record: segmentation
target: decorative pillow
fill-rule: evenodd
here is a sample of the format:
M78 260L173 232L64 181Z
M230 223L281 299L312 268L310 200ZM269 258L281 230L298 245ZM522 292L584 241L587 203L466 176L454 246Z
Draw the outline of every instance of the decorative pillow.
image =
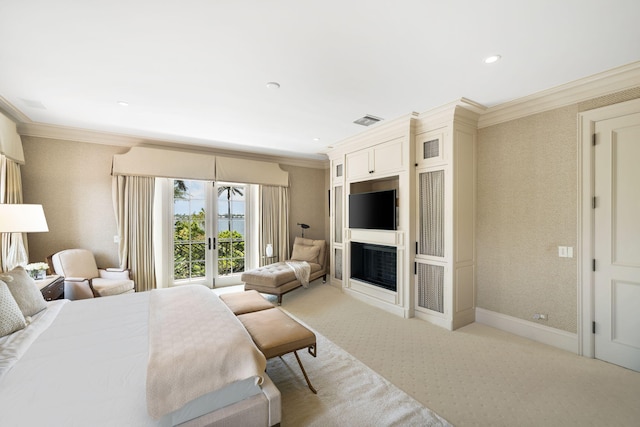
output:
M5 282L24 316L33 316L47 307L46 302L42 294L37 287L34 281L24 269L23 267L17 267L9 272L0 274L0 280Z
M318 246L294 245L293 252L291 258L292 260L305 261L314 263L318 263L318 257L320 249Z
M0 281L0 338L22 329L26 326L25 318L5 282Z

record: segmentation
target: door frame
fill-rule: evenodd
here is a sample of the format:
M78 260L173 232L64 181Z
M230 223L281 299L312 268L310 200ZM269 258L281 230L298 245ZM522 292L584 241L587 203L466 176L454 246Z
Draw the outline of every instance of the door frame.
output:
M578 339L578 354L591 358L595 358L595 339L592 330L592 324L595 319L594 278L592 267L594 256L594 247L595 217L592 203L593 203L595 180L594 171L595 163L593 147L593 136L595 132L596 122L640 112L640 99L636 99L584 112L578 114L578 186L578 252L577 265L578 287L577 291L578 315L577 329Z

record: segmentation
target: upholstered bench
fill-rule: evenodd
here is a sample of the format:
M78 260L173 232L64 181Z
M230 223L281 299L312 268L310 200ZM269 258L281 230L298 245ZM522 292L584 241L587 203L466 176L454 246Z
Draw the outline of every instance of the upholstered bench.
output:
M276 307L272 303L267 300L255 290L249 290L251 291L229 293L220 295L220 299L227 305L236 316L247 313L255 312Z
M316 337L314 333L274 306L256 291L249 291L219 295L221 299L235 313L250 335L258 348L264 355L268 359L293 352L300 367L309 388L313 393L317 393L310 381L298 355L296 351L307 347L309 354L316 358Z
M245 290L255 290L262 293L276 295L278 299L278 305L280 305L284 294L302 286L301 282L297 279L293 270L284 262L278 262L255 269L246 271L241 275L241 279L245 284ZM326 282L327 259L326 242L323 240L315 240L296 237L294 243L291 260L302 261L308 262L310 269L309 282L323 276L323 282Z

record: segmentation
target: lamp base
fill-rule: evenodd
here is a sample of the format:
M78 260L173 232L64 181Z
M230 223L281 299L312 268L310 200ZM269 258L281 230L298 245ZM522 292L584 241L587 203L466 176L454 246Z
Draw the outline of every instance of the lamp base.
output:
M25 267L28 263L28 256L25 249L22 237L22 233L11 233L11 241L5 265L6 272L12 270L16 267L19 266Z

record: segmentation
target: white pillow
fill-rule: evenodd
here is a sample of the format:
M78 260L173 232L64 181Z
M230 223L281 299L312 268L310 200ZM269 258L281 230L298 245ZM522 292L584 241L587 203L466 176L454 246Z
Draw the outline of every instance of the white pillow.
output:
M36 285L34 281L24 269L23 267L17 267L9 272L0 274L0 280L5 282L24 316L33 316L47 307L46 302L42 294Z
M0 281L0 338L22 329L26 326L25 318L5 282Z

